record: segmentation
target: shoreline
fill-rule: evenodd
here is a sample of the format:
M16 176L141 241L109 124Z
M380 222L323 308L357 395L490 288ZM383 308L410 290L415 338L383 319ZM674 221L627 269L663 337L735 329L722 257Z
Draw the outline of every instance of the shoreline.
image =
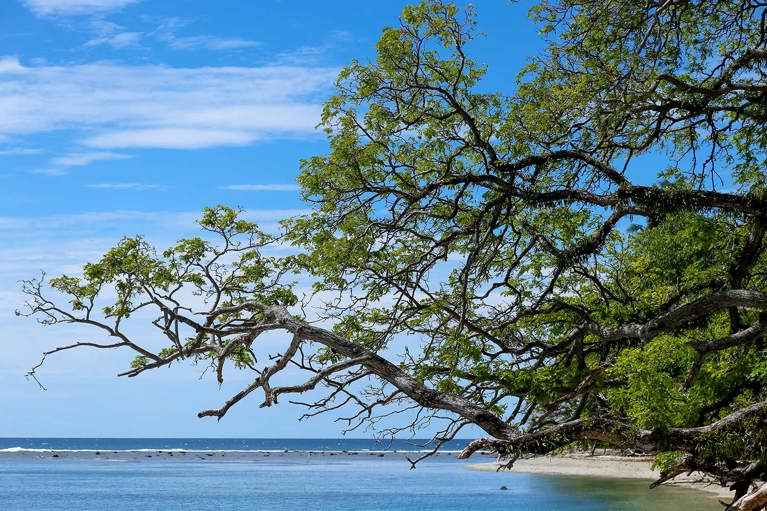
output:
M659 476L659 472L651 469L652 457L631 457L611 455L572 455L542 456L517 460L509 472L572 476L593 477L617 479L637 479L651 481L656 480ZM714 482L701 481L701 474L693 473L688 476L681 475L663 484L665 485L689 488L709 493L712 497L730 499L732 495L729 489L721 486ZM497 472L500 462L490 462L467 464L463 466L466 470L491 472Z

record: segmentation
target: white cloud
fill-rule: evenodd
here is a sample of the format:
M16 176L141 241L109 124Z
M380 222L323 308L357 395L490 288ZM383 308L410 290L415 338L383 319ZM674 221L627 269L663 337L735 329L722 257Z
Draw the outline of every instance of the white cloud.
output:
M113 35L91 39L84 45L89 46L98 46L105 45L117 49L121 49L136 46L143 36L140 32L122 32Z
M122 26L99 17L90 19L87 25L88 29L94 34L92 39L86 42L84 46L109 46L115 49L120 49L140 46L139 43L144 36L142 32L128 31Z
M84 261L98 259L120 236L96 238L90 237L75 237L71 239L30 237L19 241L13 245L9 243L11 234L14 241L20 240L14 233L8 232L9 237L0 248L0 277L10 275L20 278L27 278L36 276L37 272L44 269L53 273L60 273L66 267L80 267ZM7 286L6 289L18 289L15 277L12 286Z
M10 216L0 217L0 230L24 230L41 231L58 230L70 227L84 226L94 227L98 224L109 224L127 221L131 222L156 220L163 215L174 215L167 213L134 211L129 210L125 211L91 212L69 214L61 214L32 217L16 217ZM190 221L194 218L188 213L184 213L184 218Z
M258 41L236 38L224 38L207 35L202 36L172 37L164 39L171 48L182 50L195 50L199 49L216 50L241 49L260 45Z
M320 115L322 101L335 78L336 70L325 67L293 66L175 68L160 65L128 66L106 63L66 66L23 66L14 58L4 58L0 68L0 138L68 130L74 139L96 148L147 147L188 149L226 145L243 145L266 137L303 135L314 132Z
M280 52L277 56L277 61L297 65L312 64L318 62L326 53L328 51L329 45L323 45L315 46L305 45L291 50Z
M262 43L257 41L240 38L228 38L209 35L185 36L178 36L175 32L190 22L185 19L176 17L168 19L153 31L150 35L157 39L166 43L170 48L178 50L229 50L246 48L258 46Z
M103 151L96 152L88 152L74 153L54 158L50 161L53 165L61 167L83 166L88 165L96 161L107 160L118 160L131 158L132 156L127 154Z
M86 42L84 46L109 46L115 49L134 48L141 47L141 42L145 40L158 41L175 50L202 50L217 51L234 50L254 47L262 45L257 41L236 37L230 38L204 34L203 35L179 36L175 32L189 22L179 18L170 18L153 30L144 32L126 30L124 26L99 18L89 20L88 27L94 34L93 38Z
M137 183L95 183L86 185L86 188L97 189L120 190L135 190L139 191L146 190L161 190L165 188L161 185Z
M306 45L300 46L292 50L282 52L277 55L277 61L286 64L302 65L315 64L323 60L327 53L334 48L343 45L348 45L353 42L354 38L353 33L347 31L338 30L330 32L330 38L323 43L315 45Z
M60 168L47 167L43 168L39 168L31 170L31 173L35 174L51 176L61 176L67 174L67 171Z
M14 56L5 56L0 58L0 73L15 73L20 72L24 70L23 66L20 63L18 57Z
M98 13L102 13L119 9L137 1L138 0L23 0L23 3L37 15L84 15Z
M107 151L94 151L90 152L82 152L72 153L53 158L49 161L50 166L32 170L31 173L52 176L60 176L68 173L66 169L70 167L85 166L97 161L112 160L120 160L132 158L132 155Z
M225 38L208 35L181 37L164 37L160 39L172 49L177 50L207 50L214 51L231 50L255 47L262 45L257 41L238 38ZM147 33L137 32L120 32L106 36L96 37L86 42L84 46L109 46L115 49L120 49L137 47L141 41L147 37Z
M90 230L96 230L101 226L113 227L118 223L130 223L136 225L172 226L180 231L184 230L195 229L195 222L201 215L200 211L177 212L159 211L116 210L109 211L46 215L29 217L17 216L0 216L0 231L28 231L32 237L39 238L41 232L47 232L54 231L62 234L64 229L77 228L81 227ZM307 209L253 209L242 212L243 218L255 222L275 222L291 216L307 214L311 211Z
M259 135L245 131L227 130L185 129L163 128L165 129L149 129L117 131L87 138L82 141L85 145L101 148L154 148L177 149L195 149L218 146L235 145L245 145L254 141Z
M242 191L297 191L301 188L296 184L239 184L237 185L228 185L219 187L219 189L225 190Z
M36 148L14 147L0 150L0 156L23 156L36 155L41 153L41 150Z

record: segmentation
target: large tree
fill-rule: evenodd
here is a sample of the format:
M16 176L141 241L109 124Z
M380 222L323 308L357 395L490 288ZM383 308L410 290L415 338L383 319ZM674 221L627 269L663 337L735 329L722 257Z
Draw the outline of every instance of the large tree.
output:
M761 509L767 501L767 486L758 486L767 471L767 354L767 257L763 246L767 219L767 50L766 3L756 1L628 0L544 0L532 11L549 45L529 61L508 94L480 92L485 69L468 56L475 30L472 10L432 1L405 9L398 27L384 29L372 63L353 62L339 74L336 94L326 104L321 121L331 143L329 154L305 161L299 180L313 213L285 221L282 235L267 234L225 206L206 210L200 224L206 233L158 253L141 238L127 238L79 275L28 281L29 313L48 323L85 323L103 331L113 342L76 342L47 353L75 347L128 348L138 355L124 375L132 376L185 359L210 364L221 383L226 365L255 373L253 382L221 406L198 415L219 417L256 390L268 407L284 395L327 390L306 405L308 416L350 405L349 427L388 416L388 433L443 419L438 444L452 438L467 424L478 425L488 436L470 444L463 455L487 448L511 460L528 453L547 453L572 446L599 445L655 452L665 480L690 469L710 473L736 490L733 509ZM254 356L259 336L270 331L286 332L284 350L262 365ZM131 339L123 325L154 310L154 325L164 341ZM306 317L296 289L310 280L319 310ZM290 366L307 371L306 381L277 385L271 379ZM299 252L287 257L269 256L269 245L291 245ZM405 411L403 422L391 427L391 415Z

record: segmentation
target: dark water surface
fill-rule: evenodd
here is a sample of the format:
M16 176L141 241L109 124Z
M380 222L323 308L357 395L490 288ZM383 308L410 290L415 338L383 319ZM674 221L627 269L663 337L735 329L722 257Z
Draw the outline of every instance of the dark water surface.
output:
M646 481L468 471L454 456L443 455L422 463L412 471L402 453L376 451L374 443L360 444L354 453L348 444L337 445L339 441L304 440L302 452L285 452L285 442L271 449L252 439L246 451L228 444L218 450L200 447L207 441L199 440L188 450L171 442L159 447L125 441L121 450L115 442L96 444L80 440L86 447L68 442L69 450L47 451L40 445L25 447L18 442L10 446L3 440L0 455L0 510L5 511L117 511L302 510L468 511L473 510L569 510L664 511L694 509L698 511L722 509L708 494L677 488L660 488L649 492Z

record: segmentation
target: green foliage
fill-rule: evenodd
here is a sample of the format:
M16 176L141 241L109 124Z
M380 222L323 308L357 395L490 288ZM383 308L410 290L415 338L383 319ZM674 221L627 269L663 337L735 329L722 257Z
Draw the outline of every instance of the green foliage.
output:
M134 369L135 369L143 367L147 365L149 361L147 357L143 356L136 356L129 366Z
M257 225L244 219L244 212L224 206L205 209L199 223L206 235L182 240L159 255L141 236L124 238L98 261L84 265L81 277L63 276L50 279L51 288L66 296L73 312L82 313L86 322L100 314L116 322L108 331L111 336L119 336L119 324L140 310L152 306L159 306L173 312L181 306L176 297L181 291L197 297L197 310L234 306L248 300L256 300L266 304L295 305L298 299L293 290L294 283L283 278L300 270L301 266L295 257L276 258L263 255L260 249L274 239L260 230ZM163 359L187 356L180 350L189 349L200 341L195 335L182 344L182 339L173 339L178 344L158 350L157 356ZM242 345L227 355L238 368L250 367L254 358ZM218 321L241 321L254 313L245 310L217 315ZM145 353L132 360L131 369L142 368L152 361ZM214 351L207 353L206 358L217 358ZM156 326L163 327L163 322L155 322Z
M657 470L662 474L670 473L685 460L686 453L679 451L658 452L654 457L653 462L651 466L652 470Z
M691 422L685 397L680 388L695 358L694 353L686 339L665 335L661 335L643 347L623 350L610 371L610 376L627 379L626 385L609 391L607 395L610 402L617 412L627 415L638 427L663 430L673 426L687 425Z
M764 426L765 416L756 416L728 428L724 431L712 432L703 436L696 447L695 455L703 463L715 464L720 462L732 463L745 455L749 459L763 463L767 462L767 430Z
M335 334L377 353L402 355L398 366L431 389L463 397L530 432L581 419L585 426L628 424L624 431L606 431L624 444L645 428L664 440L673 428L704 426L763 398L767 364L763 333L744 340L730 339L764 318L748 304L695 311L669 326L662 321L688 303L732 289L767 292L767 255L764 250L767 144L764 56L764 6L736 0L676 2L541 0L531 11L549 45L532 59L506 92L489 92L482 82L487 68L470 57L475 34L474 9L429 0L404 9L399 26L384 29L372 63L353 62L339 73L335 95L326 102L320 123L329 138L329 152L301 162L300 186L313 212L283 221L284 241L299 249L298 254L282 258L266 256L260 248L279 240L260 231L242 212L223 206L206 209L199 223L204 235L183 240L159 255L140 237L125 239L77 277L65 276L50 281L76 311L91 312L108 287L117 296L100 310L109 318L127 318L142 306L147 288L171 293L183 288L218 309L252 301L293 306L299 299L287 275L300 272L325 301L324 319L332 321ZM765 457L764 416L702 440L694 455L708 463ZM235 310L215 317L223 325L264 319L257 310ZM199 339L174 339L162 356L189 352ZM563 432L534 445L536 453L570 444ZM655 465L667 472L683 460L679 452L662 452ZM244 347L225 354L239 368L256 363ZM331 349L319 348L315 360L326 365L344 358ZM702 345L724 339L726 345L705 351ZM142 353L133 367L149 363Z
M403 365L420 379L445 392L464 393L482 383L529 402L563 420L574 412L583 417L607 415L653 431L708 423L760 397L747 382L764 381L764 352L746 345L709 353L693 377L699 344L717 339L756 319L744 309L734 318L723 310L650 338L603 340L597 335L572 336L580 323L593 322L606 327L644 323L684 303L728 286L754 225L751 215L712 205L710 192L720 191L719 178L737 184L744 211L762 196L765 179L764 103L742 95L701 92L682 83L712 88L724 65L758 43L759 9L735 1L673 4L655 15L645 2L541 1L531 12L550 44L546 52L533 58L520 75L513 96L483 92L484 66L468 57L475 30L472 10L440 2L424 2L404 10L400 26L384 30L373 63L354 62L340 73L336 95L327 102L321 122L330 139L330 153L303 161L299 180L306 198L317 206L311 215L288 222L290 240L309 249L303 261L319 279L314 289L357 295L361 306L348 309L335 331L364 345L382 350L396 333L422 339L419 356ZM760 247L748 271L748 289L767 290L765 253ZM577 158L541 158L533 164L513 165L528 158L576 149L616 171L619 177ZM578 406L579 392L568 398L585 380L593 398ZM621 208L634 211L610 226L608 216ZM752 67L738 74L740 80L758 82ZM401 298L390 305L379 302L392 294Z

